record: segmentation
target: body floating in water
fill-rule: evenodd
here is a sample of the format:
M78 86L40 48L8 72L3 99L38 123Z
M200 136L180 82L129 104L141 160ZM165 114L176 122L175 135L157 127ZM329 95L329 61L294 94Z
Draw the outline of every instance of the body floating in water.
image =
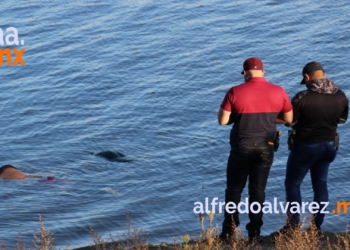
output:
M5 165L0 168L0 178L7 179L23 179L27 177L26 175L15 167L11 165Z
M15 179L34 178L44 178L41 176L27 175L19 170L15 167L11 165L5 165L0 168L0 179ZM53 176L49 176L48 178L47 176L47 180L53 180L54 178Z

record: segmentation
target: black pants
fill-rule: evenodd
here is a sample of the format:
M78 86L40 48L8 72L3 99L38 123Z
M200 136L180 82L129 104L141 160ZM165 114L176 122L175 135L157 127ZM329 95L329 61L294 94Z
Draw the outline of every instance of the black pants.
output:
M246 184L247 179L249 178L249 205L254 202L258 202L262 210L265 199L265 189L270 169L273 162L274 150L273 146L266 143L263 144L256 144L232 146L227 166L227 186L225 194L225 205L229 202L234 202L237 206L240 201L242 192ZM249 237L254 237L260 235L260 229L263 224L262 218L263 214L261 210L257 213L253 213L250 208L249 209L249 217L250 221L246 226ZM232 227L233 223L237 227L240 225L238 209L232 214L228 213L225 208L225 219L223 223L222 235L233 235ZM258 207L257 205L253 207L253 211L257 211Z

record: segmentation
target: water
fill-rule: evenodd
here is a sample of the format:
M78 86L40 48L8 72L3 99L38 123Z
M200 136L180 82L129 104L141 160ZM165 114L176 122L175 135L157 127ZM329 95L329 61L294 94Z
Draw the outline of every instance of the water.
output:
M19 231L24 242L31 246L33 233L38 234L38 214L42 215L45 225L54 235L56 247L73 247L90 245L89 226L105 237L109 232L118 237L126 227L126 210L132 217L134 226L149 232L149 243L172 242L174 237L186 234L195 235L200 234L200 225L193 211L195 202L216 197L224 201L226 163L229 151L228 141L230 128L217 125L217 111L225 93L231 86L242 82L241 70L243 61L250 56L258 56L264 60L267 80L284 86L290 97L305 87L299 85L302 67L309 61L316 60L322 63L328 76L350 96L347 52L350 46L350 10L346 0L317 3L310 1L200 1L192 2L139 0L129 1L112 1L82 0L57 2L33 0L16 2L5 0L0 7L0 27L4 30L9 27L16 27L25 45L16 47L26 49L23 58L27 66L1 67L0 104L1 164L12 164L29 174L55 176L55 180L29 179L18 181L1 181L0 238L4 245L14 246ZM338 200L349 200L348 145L350 136L346 124L339 127L341 142L339 154L331 166L329 175L330 211ZM267 187L267 200L272 202L274 197L284 201L284 182L285 165L288 153L287 146L283 143L276 155ZM328 214L323 227L325 231L344 231L349 219L347 215ZM285 218L282 214L269 214L264 217L263 234L268 234L282 226ZM110 161L95 155L104 151L113 151L124 155L129 161ZM308 176L301 186L304 201L312 201L312 190ZM214 224L221 226L223 214L215 214ZM283 131L282 142L286 141L287 128L278 125ZM242 230L247 221L247 215L241 215ZM241 197L247 197L246 189Z

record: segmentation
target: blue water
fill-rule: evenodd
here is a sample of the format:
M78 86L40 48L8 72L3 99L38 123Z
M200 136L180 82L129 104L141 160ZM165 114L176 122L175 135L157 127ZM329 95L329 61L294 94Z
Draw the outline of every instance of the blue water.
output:
M45 226L54 236L56 246L72 248L92 244L89 226L105 237L110 233L118 237L126 227L126 210L132 217L134 226L149 232L149 243L172 242L174 237L186 234L199 235L201 230L197 217L193 212L194 202L204 202L206 197L224 199L226 163L230 148L228 142L230 127L217 125L217 112L225 92L232 86L243 82L241 72L243 60L256 55L264 61L267 79L284 87L290 97L305 87L299 85L302 67L309 61L316 60L322 63L328 76L350 97L348 61L348 52L350 48L350 8L347 1L279 1L275 0L257 1L155 1L149 0L111 1L86 0L64 1L5 1L0 4L0 28L16 27L24 44L15 47L27 49L23 56L26 66L1 66L0 103L1 165L12 164L29 174L40 175L44 178L0 182L0 239L5 246L14 246L20 230L22 240L32 247L33 234L39 231L38 214L42 215ZM331 166L329 175L330 211L337 200L349 200L349 124L339 126L341 145L337 158ZM284 201L284 174L288 152L286 142L287 127L278 125L283 131L282 144L275 157L266 192L268 201L272 202L274 197ZM344 231L350 216L328 214L322 229L328 231ZM262 234L269 234L283 225L285 217L280 214L264 215ZM104 151L112 151L124 154L128 162L109 161L94 154ZM312 201L313 194L308 176L301 186L304 201ZM221 227L223 214L215 214L214 223ZM242 231L247 221L247 215L241 215ZM46 176L56 176L54 181L45 181ZM246 189L242 196L247 197Z

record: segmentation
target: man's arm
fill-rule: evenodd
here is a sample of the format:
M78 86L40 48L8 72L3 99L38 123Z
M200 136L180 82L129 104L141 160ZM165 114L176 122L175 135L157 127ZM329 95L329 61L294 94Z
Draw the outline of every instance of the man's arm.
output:
M280 113L277 118L276 121L276 123L281 124L291 124L293 121L293 109L288 112L284 113Z
M285 101L284 106L282 110L279 114L276 120L276 123L281 124L286 124L284 125L289 126L293 123L295 124L297 117L298 116L295 111L293 100L296 97L293 97L292 102L290 101L288 96L284 89L283 92L283 93ZM287 111L288 110L290 111Z
M346 106L342 113L341 117L338 123L340 124L344 124L347 120L348 116L348 106Z
M346 96L345 98L345 103L344 107L345 106L341 115L340 119L338 123L340 124L344 124L347 121L348 117L349 108L348 107L349 102Z
M225 125L229 124L231 113L231 112L224 110L220 107L218 113L218 123L221 125Z

